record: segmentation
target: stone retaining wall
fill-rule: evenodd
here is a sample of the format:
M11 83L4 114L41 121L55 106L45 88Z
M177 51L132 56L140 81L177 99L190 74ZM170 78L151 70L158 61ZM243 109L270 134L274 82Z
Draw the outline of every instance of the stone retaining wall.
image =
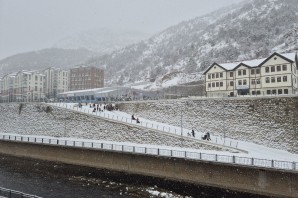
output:
M210 132L211 135L224 136L224 132L227 137L235 139L249 141L275 148L287 150L293 153L298 153L298 96L294 97L281 97L259 98L223 98L219 99L203 98L194 99L174 100L150 101L123 103L119 104L120 110L145 118L171 124L177 126L181 126L181 113L183 127L191 129L193 128L197 131L206 132Z
M162 134L152 130L132 126L125 124L109 121L82 113L76 112L61 108L50 106L48 104L30 103L9 103L3 104L0 104L0 117L1 123L0 132L5 133L11 133L27 135L41 135L59 137L69 137L91 139L96 139L121 142L128 142L144 144L151 144L169 146L180 146L183 142L183 147L190 148L197 148L221 150L220 148L216 148L212 146L208 146L200 144L196 141L191 140L190 138L186 139L177 138L170 135Z

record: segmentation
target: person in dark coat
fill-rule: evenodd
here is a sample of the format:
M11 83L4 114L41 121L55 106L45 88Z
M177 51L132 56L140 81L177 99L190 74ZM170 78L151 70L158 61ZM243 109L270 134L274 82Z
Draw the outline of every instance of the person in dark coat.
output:
M211 140L210 135L210 133L208 132L205 134L207 135L207 139L208 141Z
M140 123L139 118L137 118L136 121L136 123Z
M134 116L134 113L131 118L132 120L136 120Z
M195 133L193 129L192 130L191 132L193 137L195 137Z

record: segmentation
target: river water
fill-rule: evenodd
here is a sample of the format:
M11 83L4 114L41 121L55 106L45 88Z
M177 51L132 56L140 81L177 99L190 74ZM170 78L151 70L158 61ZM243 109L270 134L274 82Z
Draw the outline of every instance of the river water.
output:
M207 198L216 197L262 197L254 195L234 192L226 190L200 186L176 182L167 181L167 180L128 174L93 168L69 165L51 162L40 161L36 160L12 157L10 156L0 155L0 187L11 189L43 197L54 198L96 198L139 197L143 198L150 197L184 198L197 197Z

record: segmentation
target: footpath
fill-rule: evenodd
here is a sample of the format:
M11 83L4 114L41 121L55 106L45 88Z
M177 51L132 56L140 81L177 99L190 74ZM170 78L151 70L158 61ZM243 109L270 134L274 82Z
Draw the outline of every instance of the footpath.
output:
M210 141L201 139L205 134L196 130L193 138L191 130L180 127L154 121L143 118L141 118L136 115L133 116L139 119L139 123L135 120L132 119L132 115L116 110L106 110L103 105L99 107L101 110L94 110L93 105L87 104L88 105L83 105L79 107L77 103L47 103L50 105L57 107L66 109L72 111L85 114L103 119L121 124L126 124L131 126L140 128L149 129L156 132L156 133L160 133L170 135L177 138L177 140L182 138L186 140L194 140L201 144L217 147L225 150L225 149L235 153L249 153L246 150L238 148L238 141L233 140L231 139L212 136Z

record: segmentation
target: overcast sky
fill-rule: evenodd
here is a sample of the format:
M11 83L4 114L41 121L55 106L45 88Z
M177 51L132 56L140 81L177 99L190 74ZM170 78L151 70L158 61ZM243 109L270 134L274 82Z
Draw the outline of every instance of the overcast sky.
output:
M108 28L140 31L146 33L156 33L165 29L182 21L191 19L200 16L224 6L234 3L240 2L240 0L0 0L0 59L18 53L51 47L54 43L63 38L70 35L91 29Z

